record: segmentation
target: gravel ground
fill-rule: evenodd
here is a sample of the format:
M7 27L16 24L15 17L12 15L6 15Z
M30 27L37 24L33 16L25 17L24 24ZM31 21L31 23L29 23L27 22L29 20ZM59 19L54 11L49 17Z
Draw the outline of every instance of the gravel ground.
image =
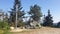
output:
M27 31L20 32L16 33L11 33L14 34L60 34L60 28L55 28L47 27L43 27L39 29L27 29Z

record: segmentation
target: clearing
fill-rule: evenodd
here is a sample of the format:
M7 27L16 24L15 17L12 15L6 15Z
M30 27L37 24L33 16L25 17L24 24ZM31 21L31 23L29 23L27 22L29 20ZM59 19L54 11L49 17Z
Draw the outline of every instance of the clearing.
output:
M18 32L14 33L16 32L12 33L13 34L60 34L60 28L55 28L47 27L43 27L39 29L27 29L27 31Z

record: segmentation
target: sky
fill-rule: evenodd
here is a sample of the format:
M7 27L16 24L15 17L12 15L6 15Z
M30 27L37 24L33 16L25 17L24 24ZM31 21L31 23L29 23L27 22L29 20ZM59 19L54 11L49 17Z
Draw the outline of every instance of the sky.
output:
M49 8L54 21L54 23L56 23L60 21L60 0L21 0L21 4L23 8L24 11L25 9L25 12L28 12L31 5L37 4L38 5L41 7L41 11L43 15L45 15L43 14L47 15L47 12ZM10 9L13 8L14 2L14 0L0 0L0 9L3 9L4 12L9 13L8 11L12 10Z

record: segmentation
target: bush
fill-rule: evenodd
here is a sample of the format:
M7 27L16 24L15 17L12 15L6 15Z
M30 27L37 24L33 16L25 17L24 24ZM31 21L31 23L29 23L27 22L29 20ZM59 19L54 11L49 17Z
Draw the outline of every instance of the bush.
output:
M8 24L8 21L4 20L5 21L0 21L0 29L4 31L3 34L9 34L10 33L9 30L10 28Z
M0 29L9 29L9 26L7 21L0 21Z
M22 27L25 25L23 21L20 21L17 26L19 27L23 26Z

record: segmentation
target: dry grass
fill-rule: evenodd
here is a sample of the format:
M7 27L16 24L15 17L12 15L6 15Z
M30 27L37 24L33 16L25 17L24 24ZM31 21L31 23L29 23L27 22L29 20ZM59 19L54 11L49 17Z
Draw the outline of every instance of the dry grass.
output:
M4 31L0 29L0 34L3 34Z
M27 31L20 32L16 33L11 33L14 34L60 34L60 29L59 28L55 28L47 27L43 27L39 29L27 29Z

